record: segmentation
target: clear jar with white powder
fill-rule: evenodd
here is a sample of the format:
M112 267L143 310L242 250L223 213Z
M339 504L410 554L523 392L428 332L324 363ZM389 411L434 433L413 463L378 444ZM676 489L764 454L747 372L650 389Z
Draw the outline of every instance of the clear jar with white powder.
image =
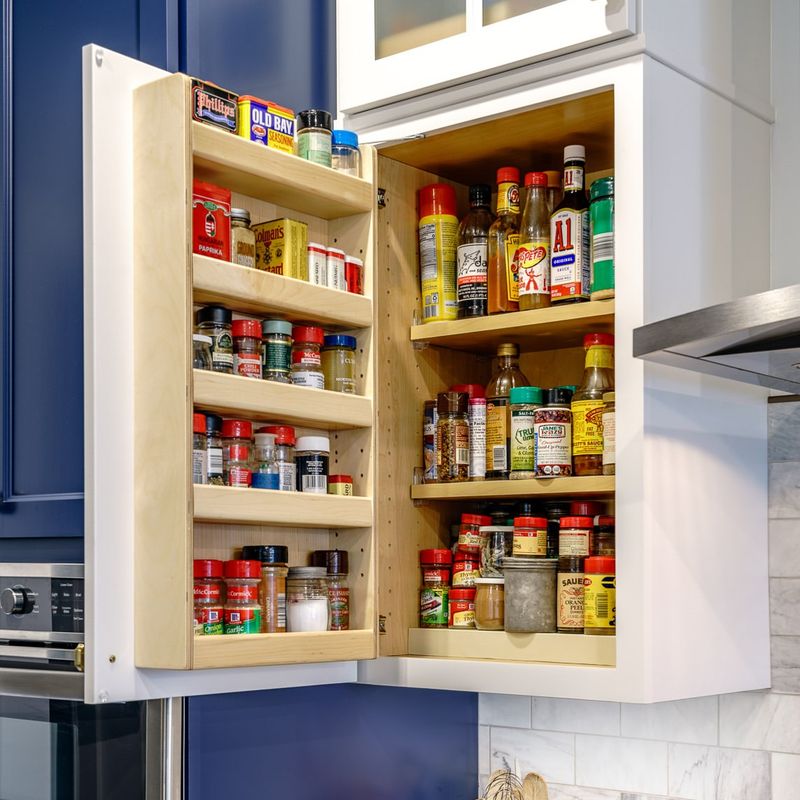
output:
M287 632L298 632L325 631L329 629L329 621L330 615L327 571L326 567L291 567L288 574L286 591L287 623Z

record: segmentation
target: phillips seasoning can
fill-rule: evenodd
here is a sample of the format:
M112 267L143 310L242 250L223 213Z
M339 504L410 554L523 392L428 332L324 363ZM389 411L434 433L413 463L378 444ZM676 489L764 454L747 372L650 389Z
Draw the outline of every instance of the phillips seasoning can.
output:
M584 559L584 634L601 635L614 635L616 630L616 597L615 558L606 556L595 556Z
M230 244L231 234L231 191L212 184L194 180L193 185L192 210L193 238L193 252L202 255L227 261L231 260L231 248Z
M192 78L191 87L191 96L192 116L195 120L219 127L227 131L235 134L237 126L237 105L238 95L211 83Z
M431 184L421 188L419 192L419 248L423 322L457 319L458 311L456 285L456 252L458 228L458 219L456 215L456 199L454 189L446 184Z
M238 108L237 133L241 137L290 154L294 152L294 140L295 118L293 111L278 105L253 96L245 95L238 98Z

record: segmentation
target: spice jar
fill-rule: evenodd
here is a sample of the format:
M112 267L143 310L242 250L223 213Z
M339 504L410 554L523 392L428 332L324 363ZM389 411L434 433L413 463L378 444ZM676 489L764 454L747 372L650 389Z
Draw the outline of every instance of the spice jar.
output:
M326 264L327 256L327 249L324 245L310 241L307 246L308 260L308 281L312 284L322 286L327 286L327 268Z
M358 143L358 135L353 131L341 129L333 129L332 134L331 165L335 169L349 175L360 177L361 167L361 161Z
M604 505L597 501L572 501L570 504L569 516L590 517L592 518L604 512Z
M337 248L331 247L327 249L326 264L326 287L341 291L346 291L345 259L345 252Z
M475 627L480 630L504 630L504 597L505 579L501 577L476 578L475 585L476 592L475 599Z
M292 632L328 631L330 614L327 578L327 572L325 567L289 567L287 582L287 631Z
M320 109L308 109L298 113L296 119L297 153L299 157L327 167L331 167L332 161L332 118L330 112Z
M326 436L306 436L297 438L296 448L297 490L302 492L322 494L327 494L327 478L329 466L330 440Z
M251 219L250 214L246 209L231 208L231 251L233 263L245 267L255 268L255 233L250 228Z
M206 484L208 480L207 447L206 426L206 419L204 414L200 413L193 413L193 447L192 472L194 484Z
M326 335L324 339L324 346L322 352L322 367L324 378L324 389L342 393L355 394L355 353L357 342L355 337L346 335Z
M221 306L205 306L196 312L196 325L198 333L208 336L211 340L212 370L228 374L233 374L233 341L231 329L232 317L231 311Z
M291 360L291 382L296 385L320 389L325 389L324 375L322 371L320 348L324 340L324 334L322 328L315 326L295 325L292 330L293 342Z
M259 588L261 577L261 565L259 561L251 560L233 560L224 562L224 572L226 587L226 601L224 611L224 634L247 634L260 633L262 616L259 598Z
M565 516L560 519L559 544L559 557L572 556L584 557L589 556L593 522L591 517L574 516Z
M234 365L234 374L244 377L262 379L262 326L258 321L247 319L233 320L232 329L234 352L233 367Z
M475 588L453 588L449 594L449 616L448 627L460 629L473 629L475 626L475 596L476 592Z
M537 408L534 417L534 423L536 447L536 460L535 473L536 477L546 477L568 476L572 474L572 415L570 406L572 394L568 389L555 388L546 391L546 406Z
M353 496L353 480L351 475L344 474L328 475L328 484L327 493L336 495L349 496Z
M276 457L279 475L279 491L297 491L297 486L295 456L295 429L290 426L266 426L259 429L257 433L269 433L275 435Z
M207 483L213 485L225 485L222 432L223 418L213 414L205 414L206 433Z
M476 578L481 577L480 568L480 557L478 554L472 555L459 550L456 554L453 566L452 579L452 587L465 587L469 588L474 587Z
M223 633L223 584L222 580L223 572L223 562L218 560L195 559L193 563L194 591L194 635L218 635Z
M531 633L547 633L556 631L556 559L511 557L504 560L504 575L506 583L505 616L505 628L508 632Z
M616 631L616 596L615 559L611 557L596 556L585 559L584 567L584 634L597 635L614 635Z
M583 633L584 619L584 558L577 556L566 556L558 560L557 577L557 628L559 633Z
M593 540L591 548L591 556L615 556L615 516L600 515L595 518L594 523Z
M469 427L466 415L468 400L466 393L454 392L444 392L437 395L438 420L437 425L437 473L439 482L456 482L469 480L469 456L470 446Z
M212 338L203 334L193 334L193 369L208 370L212 370L213 365L212 361L211 348Z
M257 561L261 564L261 577L259 598L263 613L262 631L266 633L286 632L286 581L288 573L288 547L279 545L259 545L257 546L244 546L241 553L242 559Z
M518 556L547 558L547 520L542 517L520 516L514 519L513 534L513 555Z
M452 561L452 554L449 549L441 548L439 549L427 549L420 551L420 561L422 576L422 585L420 593L420 626L424 628L446 628L449 620L448 604L449 596L450 570Z
M275 435L267 433L256 433L254 437L255 444L254 453L254 462L251 482L252 488L279 490L280 477L275 449Z
M513 526L492 525L480 527L480 533L483 538L483 545L481 551L481 564L480 569L481 577L499 577L503 575L502 567L503 559L513 554Z
M544 509L548 522L548 558L559 558L559 553L560 519L564 516L571 516L570 509L570 503L561 501L549 501L544 503Z
M524 386L512 388L509 395L511 420L510 437L510 461L511 471L509 477L513 479L527 479L535 477L535 433L534 422L536 410L542 405L542 391L537 387Z
M438 411L434 400L424 401L423 428L423 483L435 483L437 480L436 431L438 420Z
M346 290L351 293L363 295L364 291L363 284L363 262L361 259L348 255L345 258L345 276Z
M223 447L223 465L225 485L237 487L250 487L251 479L252 445L252 424L246 420L233 420L225 420L222 425Z
M267 319L262 321L261 331L262 339L262 356L263 370L262 375L265 380L284 383L291 383L292 324L288 321L277 319Z
M485 535L482 528L490 525L492 520L488 516L473 514L462 514L457 543L459 550L464 553L479 556L485 540Z
M602 398L605 405L601 416L603 440L602 461L602 469L603 475L615 475L615 392L605 392Z
M350 592L347 583L348 571L348 552L343 550L320 550L312 552L312 565L318 567L324 567L327 573L328 593L330 608L330 622L329 631L349 630L350 610Z
M484 387L479 384L460 384L451 387L450 392L462 392L468 395L468 417L470 440L470 452L469 475L470 480L484 480L486 475L486 414L487 404Z

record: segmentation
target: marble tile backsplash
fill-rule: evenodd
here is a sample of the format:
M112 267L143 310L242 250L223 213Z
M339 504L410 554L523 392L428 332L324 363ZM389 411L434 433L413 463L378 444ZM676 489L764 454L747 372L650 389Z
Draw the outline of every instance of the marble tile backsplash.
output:
M550 800L800 800L800 403L776 403L769 406L770 510L770 585L772 672L772 690L697 698L675 702L641 705L490 694L479 697L481 787L490 771L507 766L523 775L528 771L539 771L548 781Z

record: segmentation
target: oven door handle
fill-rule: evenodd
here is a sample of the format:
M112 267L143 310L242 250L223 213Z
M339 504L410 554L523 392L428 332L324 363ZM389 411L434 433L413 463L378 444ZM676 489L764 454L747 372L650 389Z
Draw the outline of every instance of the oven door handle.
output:
M0 660L4 657L24 658L30 660L50 660L65 661L73 663L76 661L76 648L32 647L0 644Z

